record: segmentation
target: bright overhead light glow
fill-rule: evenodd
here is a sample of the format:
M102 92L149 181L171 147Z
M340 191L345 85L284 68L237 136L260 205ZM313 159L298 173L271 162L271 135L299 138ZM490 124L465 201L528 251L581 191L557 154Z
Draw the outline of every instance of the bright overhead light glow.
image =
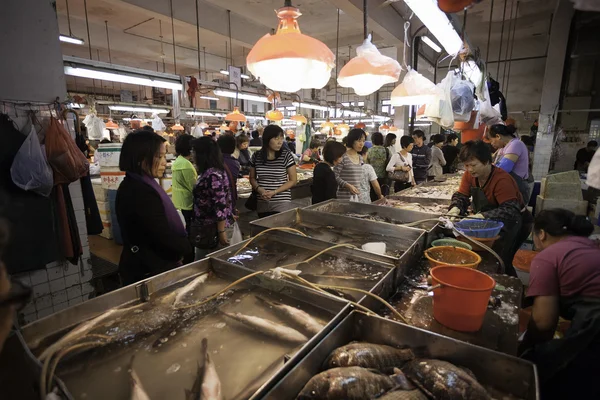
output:
M437 87L429 80L415 70L409 69L402 82L392 91L391 98L391 106L417 105L426 104L432 101L434 97L438 92Z
M59 40L62 42L80 45L82 45L84 44L84 40L76 37L59 34Z
M327 107L309 103L302 103L294 102L292 103L295 107L299 107L301 108L317 110L322 111L327 111L330 109Z
M289 92L296 92L301 89L321 89L329 82L335 58L331 50L321 41L301 33L297 20L302 15L297 7L285 6L276 11L280 22L275 35L267 34L258 40L248 55L246 60L248 70L271 90Z
M391 105L391 99L389 100L384 100L382 101L382 105Z
M457 54L463 46L463 42L444 12L439 9L437 0L405 0L405 2L434 36L442 45L448 54Z
M229 75L229 71L225 70L220 70L219 72L224 75Z
M69 103L68 106L68 108L75 109L80 109L85 107L85 104L75 103Z
M422 36L422 41L426 44L432 49L436 52L439 53L443 50L434 42L427 36Z
M267 97L253 94L244 93L240 92L237 96L239 100L240 99L259 102L270 103ZM236 92L234 91L215 89L214 93L216 96L232 98L236 98Z
M186 111L186 114L190 116L204 116L211 117L215 116L213 113L197 111Z
M64 65L64 73L67 75L85 78L104 80L114 82L124 83L144 86L164 88L178 91L183 89L180 82L167 81L158 79L154 79L130 75L125 75L117 73L101 71L88 68L81 68Z
M139 112L143 112L161 114L167 114L170 110L166 109L156 108L145 107L129 106L114 105L110 105L108 106L111 111L122 111Z
M217 101L220 99L218 97L204 96L200 96L201 99Z
M355 106L361 107L365 105L365 103L364 101L361 101L357 102L342 102L341 104L346 107L350 107Z
M250 79L250 76L249 76L245 74L240 74L240 77L243 79ZM229 75L229 71L225 70L220 70L219 72L224 75Z

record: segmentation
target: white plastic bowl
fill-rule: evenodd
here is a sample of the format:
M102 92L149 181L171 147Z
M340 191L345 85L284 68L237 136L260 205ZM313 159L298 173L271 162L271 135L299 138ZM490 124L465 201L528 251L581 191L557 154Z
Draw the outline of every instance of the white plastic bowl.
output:
M529 272L525 271L523 271L515 267L515 270L519 279L521 280L523 285L525 286L529 286L530 274Z
M377 254L384 255L385 255L386 251L386 243L382 242L369 242L371 243L366 243L362 245L362 249L365 251Z

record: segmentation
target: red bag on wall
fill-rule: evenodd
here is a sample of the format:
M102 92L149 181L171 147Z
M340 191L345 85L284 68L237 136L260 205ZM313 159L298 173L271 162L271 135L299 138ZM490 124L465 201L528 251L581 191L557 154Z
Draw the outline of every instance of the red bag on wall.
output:
M73 182L88 174L89 163L85 156L79 149L71 136L60 122L52 117L46 133L45 144L47 159L53 171L54 177L54 185Z

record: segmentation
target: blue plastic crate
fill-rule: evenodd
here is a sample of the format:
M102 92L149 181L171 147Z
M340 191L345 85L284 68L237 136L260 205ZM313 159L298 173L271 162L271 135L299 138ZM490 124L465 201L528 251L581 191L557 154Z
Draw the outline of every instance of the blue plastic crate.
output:
M454 224L457 230L468 236L478 238L493 238L499 235L500 232L504 225L502 222L497 221L473 219L465 219Z

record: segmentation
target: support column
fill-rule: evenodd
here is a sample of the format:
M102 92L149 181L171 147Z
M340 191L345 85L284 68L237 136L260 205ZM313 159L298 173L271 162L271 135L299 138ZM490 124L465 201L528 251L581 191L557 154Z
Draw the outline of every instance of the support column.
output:
M574 14L573 3L569 0L559 0L553 17L549 40L549 45L542 90L540 112L538 120L539 125L534 156L533 174L536 180L540 180L548 174L553 148L556 119L556 112L559 107L565 60L572 18Z

